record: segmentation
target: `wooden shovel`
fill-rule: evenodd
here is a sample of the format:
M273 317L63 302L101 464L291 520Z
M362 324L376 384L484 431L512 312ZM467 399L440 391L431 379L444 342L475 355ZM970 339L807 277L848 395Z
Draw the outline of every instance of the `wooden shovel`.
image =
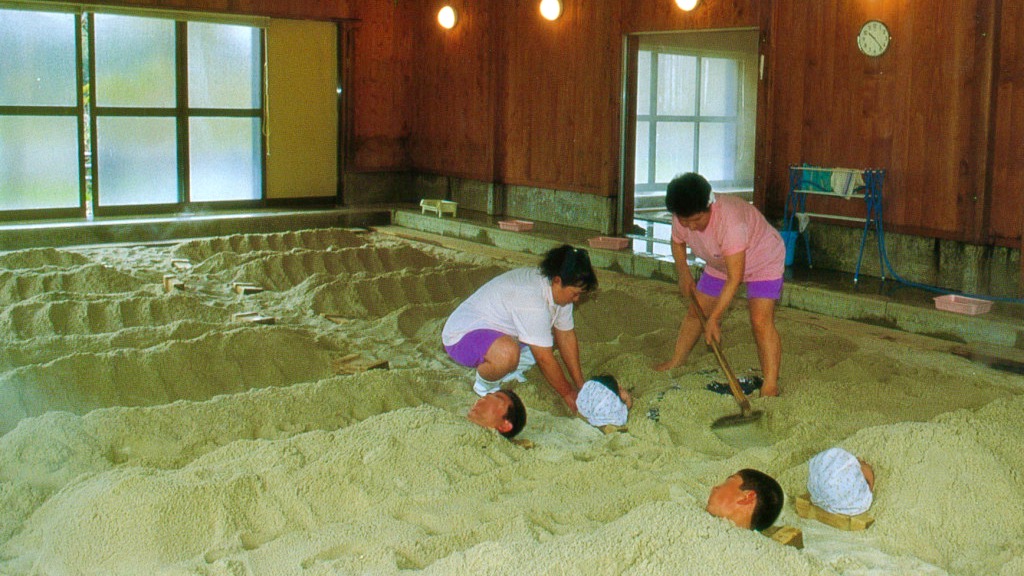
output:
M729 388L740 407L741 413L737 415L722 417L712 423L712 428L718 428L738 425L757 421L763 414L762 410L752 411L750 404L722 351L718 342L711 340L710 344L718 362L728 381ZM704 312L698 301L695 288L691 287L690 298L701 324L702 329L706 329L707 320Z

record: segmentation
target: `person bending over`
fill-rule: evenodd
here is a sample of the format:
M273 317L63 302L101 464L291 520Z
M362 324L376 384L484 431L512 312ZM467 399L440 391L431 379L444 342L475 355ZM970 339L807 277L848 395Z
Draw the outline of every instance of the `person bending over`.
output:
M487 394L478 399L470 409L467 415L468 420L483 427L495 429L506 438L510 439L514 437L524 428L526 421L526 409L518 395L508 389Z
M775 325L775 305L781 296L785 263L785 247L780 235L754 206L739 197L728 195L715 195L706 179L695 173L688 173L671 180L666 193L666 207L672 214L672 254L677 268L679 289L686 302L693 294L708 317L704 331L692 304L681 324L672 357L654 368L663 371L683 364L702 333L707 343L721 341L720 324L742 282L746 284L750 319L764 381L760 396L775 396L779 394L778 381L781 359L781 340ZM696 285L687 261L687 247L707 263Z
M448 318L442 330L442 342L448 355L459 364L476 369L473 391L482 396L499 390L502 382L525 381L524 372L536 364L547 381L564 400L572 412L576 412L576 397L584 382L580 360L579 348L573 320L573 307L582 294L595 290L598 282L586 250L564 245L548 251L538 268L520 268L506 272L487 282L458 306ZM554 353L557 348L566 369L560 365Z
M743 469L730 476L722 483L712 488L705 510L714 516L728 519L739 527L759 531L770 528L780 514L784 501L784 494L782 488L774 478L760 471L752 469Z

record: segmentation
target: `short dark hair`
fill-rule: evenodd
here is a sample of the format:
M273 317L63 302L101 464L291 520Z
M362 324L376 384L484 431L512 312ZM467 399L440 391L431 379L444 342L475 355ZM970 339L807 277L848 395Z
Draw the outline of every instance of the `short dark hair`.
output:
M590 379L597 382L605 387L618 397L620 394L620 387L615 377L609 374L603 374Z
M677 216L687 218L709 210L709 203L711 191L711 186L705 178L699 174L690 172L676 177L668 185L666 191L666 207L668 211Z
M743 482L740 487L743 490L753 490L757 496L757 502L751 515L751 529L758 531L771 527L780 514L784 501L784 492L776 480L763 472L753 469L743 469L736 473L742 478Z
M560 278L563 286L570 286L581 287L586 292L596 289L598 284L597 278L590 261L588 252L584 249L571 246L566 244L550 250L546 254L539 267L542 274L550 280Z
M512 424L512 428L506 432L500 432L504 437L510 439L516 436L524 427L526 423L526 411L525 406L519 396L514 392L510 390L501 390L496 393L505 394L510 400L511 404L504 417L508 421Z

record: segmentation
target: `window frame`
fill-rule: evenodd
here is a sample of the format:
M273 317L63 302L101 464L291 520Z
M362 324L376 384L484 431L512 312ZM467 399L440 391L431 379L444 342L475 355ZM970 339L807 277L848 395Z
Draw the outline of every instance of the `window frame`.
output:
M694 124L692 170L700 174L700 140L701 124L731 124L738 134L743 120L739 102L743 103L745 70L746 63L743 57L728 51L706 51L678 48L656 47L638 48L638 55L645 52L650 54L650 74L648 90L648 114L636 113L636 125L647 124L647 172L643 182L636 182L638 174L634 174L634 192L664 192L668 182L657 181L657 160L658 156L657 129L659 123ZM658 58L661 54L675 56L689 56L697 58L693 82L697 88L694 92L694 115L659 114L657 107L659 80ZM703 60L709 58L730 60L736 64L736 99L737 105L732 116L702 115L700 88L703 77ZM710 180L715 190L749 186L744 180ZM635 156L631 161L636 162Z
M200 211L210 209L234 209L262 207L267 203L267 152L266 107L267 94L266 61L266 26L252 23L191 18L182 13L134 12L89 9L73 10L50 9L34 5L23 8L0 4L0 8L46 13L72 14L75 20L76 106L0 105L0 116L15 116L76 117L79 183L79 207L49 208L45 207L13 210L0 210L0 220L55 218L91 218L95 216L111 216ZM124 15L147 18L160 18L174 21L175 40L175 105L171 107L100 106L94 102L96 70L95 47L95 18L97 14ZM102 171L96 164L98 119L113 117L158 117L175 119L177 196L174 203L145 204L101 205ZM222 108L190 107L188 100L188 26L190 22L208 22L251 27L258 32L256 61L252 64L259 74L259 108ZM258 199L192 202L190 196L190 123L193 118L257 118L259 133L258 149L253 152L259 155L259 174ZM91 101L86 102L87 89Z

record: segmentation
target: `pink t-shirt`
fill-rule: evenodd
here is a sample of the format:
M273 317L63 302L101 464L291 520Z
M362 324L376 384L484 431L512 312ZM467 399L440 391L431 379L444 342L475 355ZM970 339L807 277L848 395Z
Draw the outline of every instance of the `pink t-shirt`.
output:
M746 251L743 282L773 280L782 278L785 267L785 246L778 232L753 205L739 197L719 194L711 205L709 224L703 232L691 231L680 223L677 216L672 216L672 240L677 243L685 243L695 255L707 262L705 271L714 277L727 280L726 256Z

